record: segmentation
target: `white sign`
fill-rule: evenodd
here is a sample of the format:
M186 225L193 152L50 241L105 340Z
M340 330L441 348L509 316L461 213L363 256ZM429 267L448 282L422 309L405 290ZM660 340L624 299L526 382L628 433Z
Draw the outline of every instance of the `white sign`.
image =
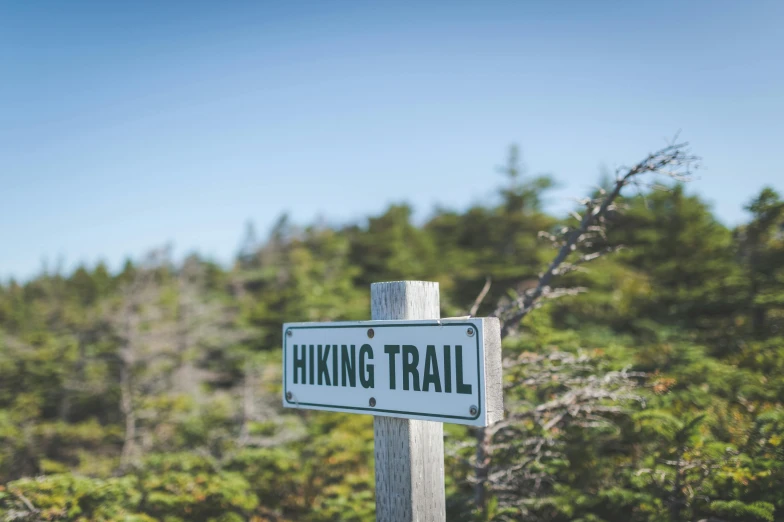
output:
M322 323L288 323L283 325L283 403L285 407L347 412L483 426L497 420L498 411L488 414L485 384L484 319L458 320L376 321Z

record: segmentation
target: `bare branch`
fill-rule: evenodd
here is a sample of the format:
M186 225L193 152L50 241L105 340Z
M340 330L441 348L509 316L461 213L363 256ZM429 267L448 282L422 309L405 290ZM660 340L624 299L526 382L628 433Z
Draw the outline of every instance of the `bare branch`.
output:
M477 312L479 307L489 291L491 286L492 280L490 276L487 276L485 284L474 302L469 312L469 317L474 317Z
M599 199L586 199L582 202L587 209L581 217L579 226L567 232L558 252L545 271L539 278L537 286L509 304L498 307L492 315L502 320L502 338L515 331L521 319L534 309L541 298L545 296L553 277L559 274L559 268L577 248L589 246L590 234L598 231L593 228L598 223L603 223L607 214L613 207L616 200L627 185L637 182L638 177L647 174L667 176L678 181L690 180L690 170L698 158L691 154L686 143L668 145L659 151L652 153L642 161L631 167L621 167L616 172L616 180L613 188Z
M30 501L22 492L17 489L10 489L11 493L24 503L25 507L29 510L29 514L35 514L39 512L33 505Z

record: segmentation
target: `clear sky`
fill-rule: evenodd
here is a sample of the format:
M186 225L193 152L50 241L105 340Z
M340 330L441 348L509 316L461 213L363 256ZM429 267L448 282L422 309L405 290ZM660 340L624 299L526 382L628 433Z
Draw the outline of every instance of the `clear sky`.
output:
M692 185L730 226L744 220L743 204L766 183L784 191L784 171L780 163L784 131L784 1L532 2L195 2L85 2L73 1L0 2L0 279L27 278L41 269L42 260L64 258L67 268L104 259L115 269L123 258L172 240L179 255L194 250L227 263L236 252L247 219L263 233L284 210L301 225L317 218L340 224L382 211L389 202L409 201L424 219L437 204L458 209L490 199L501 179L495 170L510 143L519 143L531 173L551 172L561 184L550 200L550 209L560 213L597 181L600 167L634 162L678 131L704 159L701 179Z

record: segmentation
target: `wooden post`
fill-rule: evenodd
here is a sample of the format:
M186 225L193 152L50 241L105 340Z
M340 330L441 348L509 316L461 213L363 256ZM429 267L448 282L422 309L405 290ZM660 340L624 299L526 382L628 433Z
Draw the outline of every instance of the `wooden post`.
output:
M445 522L445 510L443 423L437 422L375 416L374 421L376 495L376 522ZM416 320L440 318L439 283L418 281L398 281L394 282L375 283L371 285L371 315L373 320Z

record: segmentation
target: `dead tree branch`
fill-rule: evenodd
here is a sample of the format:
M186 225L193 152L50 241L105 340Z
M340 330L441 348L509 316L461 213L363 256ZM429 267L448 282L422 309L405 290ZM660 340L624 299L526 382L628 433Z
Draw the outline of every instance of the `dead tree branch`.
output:
M616 179L612 189L603 193L597 198L590 198L580 201L586 207L582 215L576 213L572 216L579 220L579 225L575 228L564 227L561 231L561 237L548 233L542 234L560 249L545 271L540 276L536 286L511 302L498 307L492 315L502 320L502 338L514 333L521 320L532 310L536 308L540 300L553 293L551 286L553 278L560 274L572 271L578 266L595 259L608 252L596 252L585 254L575 263L565 264L568 257L580 248L592 248L595 238L604 236L604 227L608 213L616 209L616 201L625 187L639 182L639 178L644 175L665 176L677 181L685 181L690 179L691 170L698 158L690 153L687 142L670 145L656 152L650 154L642 161L631 167L621 167L616 172Z
M490 289L492 281L491 277L487 276L485 284L476 299L471 308L469 312L469 317L474 317L477 312L479 307L483 301Z
M643 375L630 371L610 372L598 377L589 357L554 352L546 355L523 353L515 360L504 360L504 370L513 374L507 388L517 388L521 385L536 388L551 386L555 380L561 388L554 399L538 404L519 404L508 412L507 418L494 426L477 429L473 479L476 507L485 511L488 489L496 494L500 505L517 507L524 510L526 502L538 495L551 480L542 470L541 462L559 455L558 443L549 434L568 425L584 428L612 425L615 419L626 412L625 404L632 402L642 403L642 397L634 391ZM540 232L539 237L551 242L557 253L533 287L519 294L512 301L500 303L491 316L500 318L502 339L516 332L522 319L549 299L584 292L585 288L552 288L553 280L558 276L581 270L583 265L615 251L620 247L597 248L601 241L607 241L606 229L608 216L619 208L618 200L626 186L633 185L639 189L645 176L655 179L648 186L654 191L662 188L655 178L667 177L678 182L687 181L699 158L691 154L687 143L676 143L671 144L649 155L634 166L617 168L614 185L607 190L600 188L596 197L580 200L583 211L570 214L579 223L553 232ZM489 289L487 283L470 310L473 316ZM529 437L531 424L540 433L539 437Z

